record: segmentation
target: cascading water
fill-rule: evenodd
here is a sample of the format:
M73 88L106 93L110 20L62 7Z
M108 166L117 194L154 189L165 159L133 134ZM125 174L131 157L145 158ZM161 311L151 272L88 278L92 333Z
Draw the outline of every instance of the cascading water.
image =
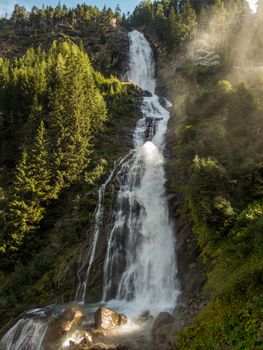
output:
M48 326L46 322L40 319L22 318L5 334L0 342L0 350L41 350L41 345L47 330Z
M145 90L150 91L150 96L144 98L142 105L142 117L138 122L134 132L134 156L123 164L118 174L118 178L120 185L117 201L117 210L114 223L108 233L108 245L104 265L103 300L106 301L114 293L117 297L109 303L116 307L124 302L124 313L129 307L135 314L148 308L153 313L174 308L178 294L176 275L175 239L172 227L169 221L167 201L165 193L165 178L163 152L165 144L165 137L169 115L170 102L166 101L166 108L161 105L158 96L154 94L155 88L155 70L152 49L142 33L134 31L129 34L130 44L130 61L129 70L127 74L128 80L135 83ZM125 268L120 271L120 267L124 264Z
M81 274L87 265L87 260L83 258L81 266L77 273L77 276L79 281L75 299L77 302L84 303L85 301L86 294L88 282L89 282L90 272L94 261L97 244L100 232L103 219L104 211L104 199L105 193L107 186L111 181L114 177L118 168L119 168L129 155L129 154L120 161L118 163L117 161L113 169L103 185L100 188L98 192L98 201L96 210L94 215L95 219L95 224L94 231L90 248L89 252L86 256L88 257L88 266L85 275L84 279L81 278Z

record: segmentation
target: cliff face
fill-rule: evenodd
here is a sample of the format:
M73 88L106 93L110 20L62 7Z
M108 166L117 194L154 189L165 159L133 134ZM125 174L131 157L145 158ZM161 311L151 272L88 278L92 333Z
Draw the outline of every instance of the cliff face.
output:
M21 30L16 28L0 30L1 45L0 46L0 56L12 59L22 56L29 48L40 48L48 51L54 40L61 41L68 39L79 45L83 45L84 49L89 53L94 68L107 75L112 74L116 75L120 78L125 72L127 67L128 57L129 43L126 29L122 27L111 24L96 24L91 22L83 27L74 27L67 23L57 25L47 31L41 31L28 28Z

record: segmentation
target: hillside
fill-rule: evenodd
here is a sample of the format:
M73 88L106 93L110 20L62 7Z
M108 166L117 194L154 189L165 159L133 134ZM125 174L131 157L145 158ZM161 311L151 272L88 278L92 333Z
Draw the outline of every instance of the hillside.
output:
M67 27L62 25L62 31L29 34L25 34L16 28L1 29L2 38L8 38L1 47L2 54L0 71L1 81L1 287L1 321L5 323L7 319L21 311L25 306L71 297L72 287L76 282L74 269L70 277L70 281L61 279L61 273L73 256L78 257L76 250L78 245L85 237L87 226L91 223L96 201L98 186L104 178L109 168L130 146L129 134L140 114L139 107L142 92L135 86L121 83L118 79L110 75L106 78L94 69L83 47L87 44L89 55L101 66L105 63L96 56L110 47L116 55L126 55L119 52L120 47L127 46L128 38L118 29L114 29L111 24L102 24L97 30L108 39L104 46L102 37L92 36L92 44L83 43L79 46L81 38L65 34ZM80 31L83 38L94 30L86 27L86 31ZM111 71L115 72L113 66L118 61L110 61ZM123 72L121 66L117 64L119 75ZM98 41L95 47L93 38ZM104 71L110 69L106 64ZM64 120L66 112L69 116ZM59 123L59 115L63 116ZM27 50L26 40L29 44Z
M154 324L151 333L153 340L141 346L162 350L263 349L263 263L263 137L263 96L262 67L263 53L262 10L260 4L257 14L252 14L246 3L239 1L141 1L129 18L121 15L120 11L83 5L70 9L59 5L55 8L33 9L28 15L21 6L16 6L11 19L0 19L0 140L0 207L1 227L0 262L0 299L2 335L23 311L56 303L65 303L78 299L79 286L88 269L90 279L84 302L101 301L105 287L105 257L108 253L106 233L112 222L126 204L121 207L118 200L126 175L121 172L132 146L132 134L137 122L144 115L145 98L152 98L152 92L144 91L132 83L120 82L128 79L127 73L131 58L128 32L134 28L143 33L152 47L155 60L157 93L172 102L165 142L165 188L170 218L175 230L177 277L181 292L171 316ZM112 298L123 282L123 265L126 257L121 256L124 238L118 237L112 255L120 255L120 266L113 260L110 273L115 277L109 294ZM101 221L102 231L91 266L86 251L92 252L92 235L95 230L99 203L103 203L105 215ZM161 118L154 121L154 107L146 119L144 142L153 140ZM126 301L130 300L136 286L129 291ZM136 204L129 219L139 211ZM130 338L125 349L133 349ZM130 221L123 233L130 232ZM166 108L166 102L160 98L160 104Z

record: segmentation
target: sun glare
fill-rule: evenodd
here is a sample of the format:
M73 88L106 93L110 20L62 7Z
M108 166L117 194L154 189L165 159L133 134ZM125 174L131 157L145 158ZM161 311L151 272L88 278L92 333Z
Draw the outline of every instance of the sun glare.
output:
M248 0L248 2L250 9L254 12L252 13L256 13L258 4L258 1L256 0Z

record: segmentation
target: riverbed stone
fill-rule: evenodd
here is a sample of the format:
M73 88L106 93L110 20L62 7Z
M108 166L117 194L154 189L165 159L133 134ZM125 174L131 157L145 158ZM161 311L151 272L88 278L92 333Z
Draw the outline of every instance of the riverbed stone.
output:
M95 324L97 328L101 328L106 330L116 328L114 327L120 326L126 323L128 318L124 315L118 313L113 310L104 307L100 307L96 312L94 316L95 322Z

